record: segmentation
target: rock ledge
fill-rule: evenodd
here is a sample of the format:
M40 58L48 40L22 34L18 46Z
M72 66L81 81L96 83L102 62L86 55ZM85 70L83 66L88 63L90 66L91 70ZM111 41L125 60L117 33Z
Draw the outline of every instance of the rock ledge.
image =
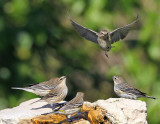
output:
M71 123L82 124L88 124L92 123L96 124L100 123L109 124L147 124L147 119L146 121L147 113L146 103L142 101L138 100L133 100L121 98L109 98L111 99L103 100L99 100L93 103L88 102L84 102L84 104L82 108L82 113L87 112L87 120L83 119L80 119ZM41 114L53 112L49 105L45 102L40 102L32 103L34 102L38 100L39 100L39 98L35 98L22 103L18 106L13 108L1 110L0 113L0 124L29 124L48 123L58 123L58 120L54 120L61 117L60 121L66 118L64 117L66 116L51 114L53 115L43 115Z

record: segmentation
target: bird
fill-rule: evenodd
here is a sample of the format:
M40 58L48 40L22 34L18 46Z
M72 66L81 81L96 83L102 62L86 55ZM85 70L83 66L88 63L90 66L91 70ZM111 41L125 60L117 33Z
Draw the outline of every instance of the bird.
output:
M67 119L68 117L69 119L72 114L80 112L82 106L84 101L83 102L84 93L82 92L77 92L76 96L71 100L65 104L63 104L65 105L61 107L53 112L54 113L58 114L62 114L67 115Z
M60 101L64 100L68 92L68 87L66 85L66 76L63 76L59 78L53 78L48 81L37 84L29 87L23 88L14 87L11 89L18 89L23 90L34 93L37 95L41 96L42 97L38 100L32 103L33 105L33 103L41 101L41 100L44 101L48 102L49 105L50 103L51 108L54 103L56 103L60 102Z
M38 101L43 100L49 103L52 108L52 105L61 101L64 100L68 92L68 89L66 85L65 81L63 81L58 85L57 84L56 88L52 89L48 94L40 98L42 99L38 100Z
M125 81L122 77L118 76L113 76L112 78L114 82L114 91L119 97L124 98L130 99L134 99L134 100L138 98L145 97L153 99L157 99L155 97L147 96L146 93L142 92L139 90L133 87Z
M44 96L50 93L50 91L51 91L57 87L57 86L63 82L64 85L66 81L66 76L62 76L59 78L52 78L48 81L43 82L41 83L35 84L31 84L27 87L22 88L18 87L11 87L11 89L17 89L27 91L35 94L40 96Z
M111 32L110 32L107 30L100 30L100 32L96 32L81 25L76 22L69 16L70 22L71 20L71 23L77 32L84 38L88 40L94 42L92 43L97 43L104 52L105 50L105 55L108 57L107 51L108 52L115 46L112 46L112 44L120 40L125 38L129 32L131 30L132 30L138 26L139 18L138 14L136 20L129 24L116 29Z

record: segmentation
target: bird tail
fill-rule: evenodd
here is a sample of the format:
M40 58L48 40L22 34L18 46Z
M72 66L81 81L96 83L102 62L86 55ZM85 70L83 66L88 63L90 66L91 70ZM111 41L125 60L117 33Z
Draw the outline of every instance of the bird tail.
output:
M15 89L22 90L30 92L33 92L33 90L28 88L23 88L15 87L11 87L11 89Z
M157 99L155 97L149 96L146 95L145 97L153 99Z
M24 90L24 88L15 87L11 87L11 89L15 89Z

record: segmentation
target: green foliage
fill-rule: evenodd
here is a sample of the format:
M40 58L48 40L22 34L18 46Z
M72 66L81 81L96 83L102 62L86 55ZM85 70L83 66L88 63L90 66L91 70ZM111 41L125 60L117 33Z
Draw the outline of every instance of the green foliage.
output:
M50 79L50 78L65 75L67 76L67 84L69 88L69 93L66 100L72 99L75 95L77 91L81 91L85 92L85 100L92 101L99 99L106 99L110 97L117 97L113 91L113 86L112 75L122 75L128 82L132 83L136 87L152 96L159 98L160 96L160 75L159 77L160 68L159 64L160 60L160 36L160 26L159 22L160 18L159 12L160 4L158 0L153 1L137 0L64 0L60 1L56 0L13 0L11 1L1 1L0 4L0 82L0 109L16 106L21 102L36 96L26 92L15 90L11 90L10 87L22 87L28 84L41 82ZM129 33L129 36L124 40L114 44L115 47L109 53L109 59L106 58L103 51L95 44L85 40L76 33L69 21L67 11L69 11L71 17L79 23L92 29L98 31L103 28L112 30L119 26L125 25L132 21L136 17L137 13L140 15L140 22L139 29ZM158 116L160 111L159 100L143 99L147 102L148 112L148 122L156 124L160 123L160 120Z

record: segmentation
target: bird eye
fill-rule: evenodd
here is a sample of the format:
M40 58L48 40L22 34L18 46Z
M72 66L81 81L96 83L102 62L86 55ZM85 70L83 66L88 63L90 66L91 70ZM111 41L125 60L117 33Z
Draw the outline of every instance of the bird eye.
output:
M58 80L62 80L64 78L61 78Z

